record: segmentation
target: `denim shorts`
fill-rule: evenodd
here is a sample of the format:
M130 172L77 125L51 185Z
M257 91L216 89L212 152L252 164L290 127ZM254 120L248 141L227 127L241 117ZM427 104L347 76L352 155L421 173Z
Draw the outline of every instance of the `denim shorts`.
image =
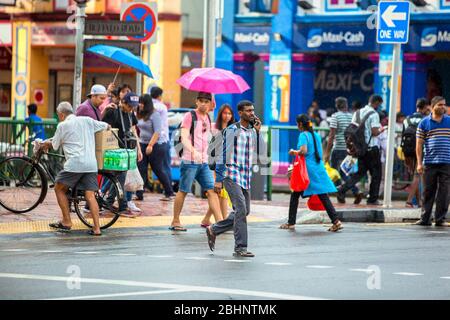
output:
M183 192L187 193L191 192L192 185L195 179L201 186L203 190L214 190L214 180L212 172L207 164L202 164L190 163L186 161L182 161L180 167L180 175L179 190Z

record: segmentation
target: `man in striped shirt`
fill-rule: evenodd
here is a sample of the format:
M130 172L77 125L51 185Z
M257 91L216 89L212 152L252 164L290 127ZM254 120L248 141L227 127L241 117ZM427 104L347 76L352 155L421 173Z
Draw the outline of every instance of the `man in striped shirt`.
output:
M331 167L339 171L341 176L344 181L347 181L350 177L343 173L340 168L342 161L347 157L346 144L344 134L345 130L352 123L352 115L349 111L347 98L343 97L339 97L335 99L335 106L338 111L331 116L330 121L330 132L328 136L328 141L325 153L324 160L325 162L329 162ZM354 204L359 204L364 196L355 185L352 190L355 197ZM331 163L330 160L330 153L331 155Z
M258 135L262 124L254 112L254 107L252 102L244 100L238 103L238 110L240 122L232 125L225 129L223 133L221 160L217 162L215 171L216 175L215 190L219 195L224 186L228 193L232 203L234 211L224 220L218 222L211 226L207 227L206 232L210 249L214 250L216 236L234 228L235 247L233 256L242 257L254 257L253 253L247 251L248 240L246 216L250 213L250 186L252 171L252 166L257 160L260 154L265 154L265 146L262 140Z
M449 205L450 173L450 116L446 115L446 100L442 97L438 96L433 98L431 102L432 110L432 114L424 118L419 124L416 135L417 139L416 145L417 161L417 172L424 175L424 186L422 215L420 220L416 222L416 225L427 226L431 225L432 208L436 198L435 226L450 226L445 220Z

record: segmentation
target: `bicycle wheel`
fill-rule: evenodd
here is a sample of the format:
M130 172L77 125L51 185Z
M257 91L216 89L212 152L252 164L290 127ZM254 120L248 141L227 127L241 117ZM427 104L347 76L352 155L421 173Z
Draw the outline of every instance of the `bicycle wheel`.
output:
M0 205L6 209L14 213L24 213L32 210L43 201L47 192L47 179L43 170L38 166L32 163L31 159L23 157L11 157L3 160L0 164Z
M119 201L119 197L124 195L121 191L119 194L119 186L117 179L111 175L103 174L99 176L99 189L94 193L99 207L100 219L100 228L105 229L113 225L120 216L118 212ZM92 228L94 224L93 223L92 215L90 212L88 204L85 197L84 191L78 190L76 186L72 192L72 202L74 205L76 214L85 226Z

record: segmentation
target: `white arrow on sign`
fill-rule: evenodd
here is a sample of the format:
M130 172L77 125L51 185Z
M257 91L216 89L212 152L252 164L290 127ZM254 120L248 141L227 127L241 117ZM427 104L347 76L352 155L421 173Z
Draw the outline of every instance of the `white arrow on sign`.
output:
M392 21L397 20L406 20L407 18L406 13L404 12L394 12L397 7L396 5L389 5L388 7L383 13L381 17L385 22L388 27L393 28L391 27L396 27L395 23Z

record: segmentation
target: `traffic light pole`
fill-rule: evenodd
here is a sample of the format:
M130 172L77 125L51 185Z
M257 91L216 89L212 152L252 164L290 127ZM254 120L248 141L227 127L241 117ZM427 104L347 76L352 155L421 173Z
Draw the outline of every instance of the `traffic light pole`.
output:
M83 60L83 47L84 45L83 38L85 26L85 16L86 0L75 0L77 3L76 26L76 36L75 41L76 45L75 58L75 70L74 74L73 97L73 108L76 112L76 108L80 105L81 101L82 82Z
M393 171L393 167L395 148L395 131L396 115L398 96L398 79L400 71L401 61L400 57L401 55L401 44L396 43L398 44L394 44L393 53L393 60L391 82L391 91L389 107L388 137L386 157L385 175L384 194L384 207L392 207L392 189Z

